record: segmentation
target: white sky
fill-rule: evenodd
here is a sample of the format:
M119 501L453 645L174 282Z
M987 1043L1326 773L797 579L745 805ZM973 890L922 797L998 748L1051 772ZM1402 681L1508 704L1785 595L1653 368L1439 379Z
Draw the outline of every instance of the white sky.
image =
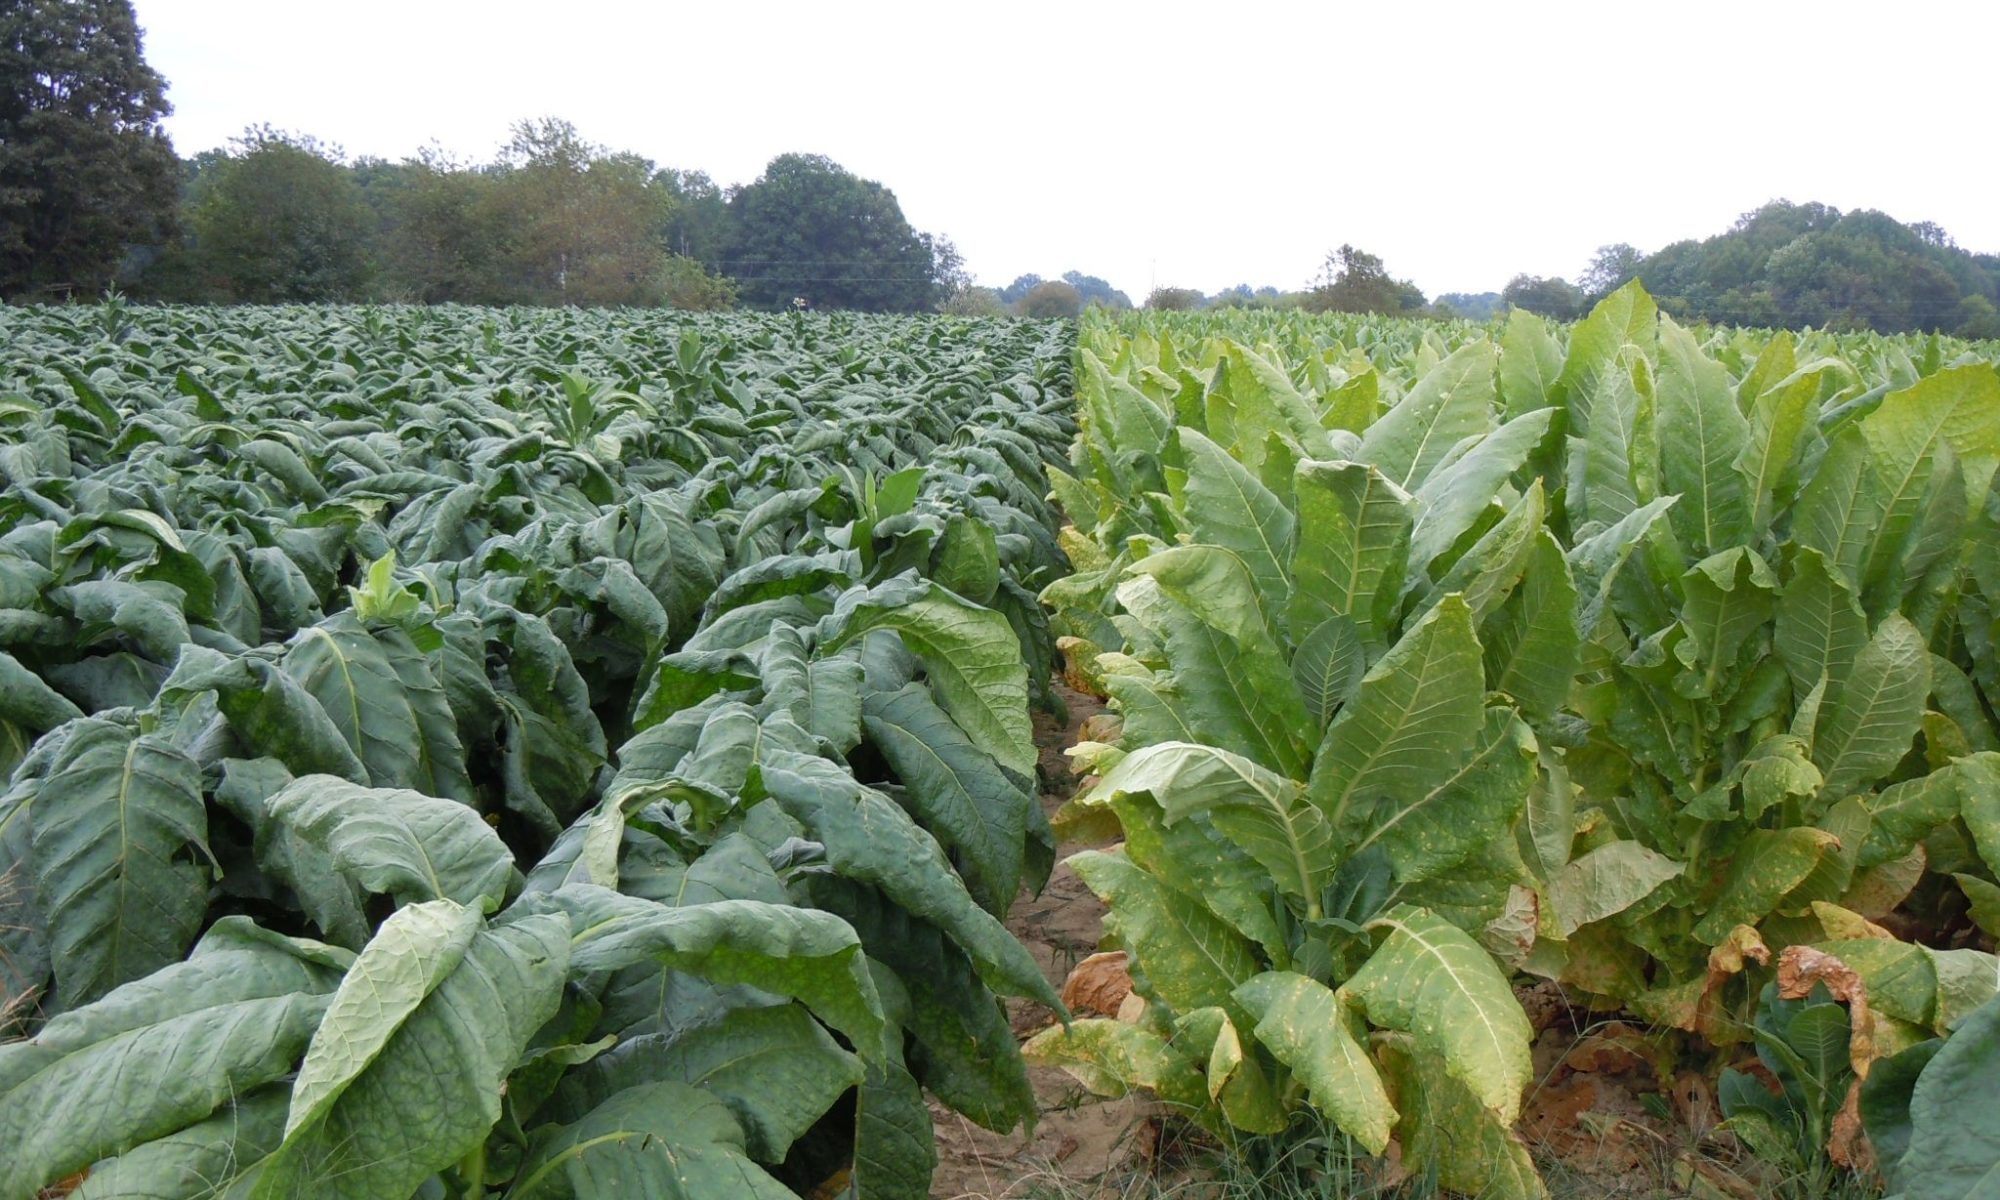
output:
M1140 301L1155 282L1212 291L1238 283L1299 287L1343 240L1372 251L1427 292L1497 290L1516 272L1575 276L1598 244L1624 240L1646 249L1722 231L1738 214L1779 196L1938 222L1969 248L2000 252L2000 143L1993 126L2000 3L1689 2L1272 3L1232 0L1202 5L1025 0L990 3L619 3L612 0L136 0L150 62L170 80L170 132L183 155L222 144L251 123L268 122L364 153L399 159L432 139L467 158L488 159L519 117L562 115L591 140L732 183L751 181L778 152L819 152L894 189L914 226L952 236L982 283L1075 269L1105 277Z

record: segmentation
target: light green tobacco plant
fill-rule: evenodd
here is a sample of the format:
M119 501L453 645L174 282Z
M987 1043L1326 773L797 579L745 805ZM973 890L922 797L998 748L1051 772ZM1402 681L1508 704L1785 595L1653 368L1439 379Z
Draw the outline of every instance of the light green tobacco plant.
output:
M1369 1153L1383 1153L1392 1134L1447 1186L1494 1195L1541 1195L1540 1178L1513 1128L1529 1078L1529 1025L1483 939L1532 880L1515 840L1532 794L1549 786L1541 744L1526 716L1561 701L1535 682L1568 679L1576 651L1572 569L1543 527L1546 500L1539 482L1511 486L1551 427L1548 409L1497 418L1490 348L1476 344L1451 357L1446 382L1416 388L1356 436L1331 434L1282 370L1249 349L1228 347L1203 392L1152 399L1137 385L1094 392L1085 370L1079 467L1116 457L1093 439L1155 436L1166 494L1152 498L1171 525L1103 514L1094 532L1126 538L1089 582L1080 576L1047 592L1061 620L1120 639L1095 665L1123 721L1119 745L1091 751L1102 777L1079 805L1113 815L1124 845L1070 860L1110 908L1106 940L1127 951L1148 1012L1138 1024L1091 1020L1037 1036L1029 1056L1068 1067L1101 1091L1146 1085L1219 1131L1282 1132L1294 1108L1310 1102ZM1207 429L1168 423L1176 413L1200 413ZM1501 690L1500 679L1516 680L1529 705Z
M1867 983L1890 998L1869 1017L1884 1048L1918 1042L1993 991L1992 956L1897 942L1872 921L1899 909L1942 924L1997 919L1994 741L1988 538L2000 452L2000 375L1970 348L1913 359L1823 334L1706 340L1663 316L1635 283L1566 331L1518 313L1496 328L1242 314L1087 323L1079 347L1079 440L1051 481L1074 526L1062 535L1078 573L1044 591L1073 668L1119 711L1118 739L1079 749L1079 766L1099 777L1071 819L1114 818L1124 846L1075 864L1112 907L1107 939L1127 951L1146 1018L1044 1034L1030 1049L1103 1090L1147 1085L1217 1129L1266 1130L1307 1101L1371 1151L1393 1136L1449 1187L1481 1194L1529 1194L1539 1187L1508 1127L1522 1078L1505 1067L1527 1036L1505 982L1513 971L1556 980L1587 1000L1727 1043L1747 1038L1764 960L1793 943L1846 951ZM1459 979L1486 982L1431 996L1421 1031L1369 994L1393 962L1420 991L1426 975L1399 953L1410 929L1475 952ZM1424 1040L1439 1029L1497 1030L1491 1007L1512 1013L1486 1057ZM1489 1133L1454 1143L1424 1123L1441 1113ZM1478 1086L1475 1105L1422 1082Z

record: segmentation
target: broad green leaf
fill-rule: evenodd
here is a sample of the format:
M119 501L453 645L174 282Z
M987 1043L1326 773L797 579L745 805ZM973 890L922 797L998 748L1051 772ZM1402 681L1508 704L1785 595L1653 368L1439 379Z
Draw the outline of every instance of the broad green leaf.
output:
M1417 610L1433 607L1447 594L1463 594L1477 624L1483 623L1511 594L1524 575L1540 536L1546 533L1547 508L1541 481L1537 478L1475 542L1452 562L1448 570L1424 592ZM1414 578L1411 583L1420 587L1423 581Z
M1972 836L1974 845L1990 871L2000 871L2000 753L1985 752L1959 760L1952 772L1958 785L1958 812ZM1940 823L1951 815L1940 808ZM1940 806L1950 802L1941 796L1938 801Z
M165 739L104 719L88 718L72 724L41 784L41 799L34 809L28 862L60 996L68 1007L83 1003L182 958L201 926L208 900L208 872L199 856L206 854L207 823L197 763Z
M1174 1035L1176 1042L1198 1053L1201 1046L1209 1047L1205 1071L1205 1086L1215 1107L1232 1128L1251 1133L1270 1135L1283 1133L1287 1125L1285 1106L1265 1069L1264 1058L1253 1050L1246 1051L1244 1037L1222 1009L1210 1006L1178 1018Z
M1470 450L1436 469L1414 492L1410 503L1415 515L1406 570L1412 586L1421 582L1429 565L1463 537L1545 437L1556 410L1541 409L1516 418L1480 439Z
M1885 620L1856 655L1852 669L1844 678L1836 679L1819 715L1813 740L1813 760L1825 776L1824 793L1835 798L1866 786L1890 771L1908 751L1920 725L1930 687L1928 653L1919 630L1899 614Z
M1510 419L1556 403L1560 398L1556 391L1563 364L1563 355L1541 318L1518 306L1509 312L1506 327L1501 339L1501 355L1498 368L1499 389L1506 415Z
M1605 843L1564 864L1548 880L1547 893L1557 931L1566 938L1585 925L1620 913L1644 900L1665 883L1681 875L1685 867L1637 841L1621 840Z
M1483 726L1473 740L1468 756L1450 755L1457 763L1451 772L1422 790L1393 790L1376 805L1365 829L1343 846L1343 857L1351 859L1378 845L1386 851L1398 882L1410 883L1430 878L1460 864L1487 844L1510 838L1534 784L1539 748L1531 729L1508 708L1495 707L1484 710Z
M428 995L460 964L482 924L479 911L444 899L407 906L385 922L356 959L332 997L320 1032L312 1041L294 1084L285 1129L287 1136L320 1117L369 1064Z
M635 1196L659 1197L663 1200L697 1200L725 1196L757 1200L790 1200L795 1194L757 1166L747 1154L743 1129L721 1100L687 1084L666 1081L638 1085L618 1093L575 1122L537 1131L508 1195L516 1200L607 1200Z
M1569 408L1571 433L1583 435L1595 420L1591 402L1600 391L1602 375L1612 370L1622 354L1651 351L1656 339L1658 307L1636 279L1601 300L1585 318L1570 329L1567 354L1557 383Z
M564 913L572 932L569 960L579 972L609 971L650 962L720 983L741 983L800 1000L830 1025L847 1035L863 1056L877 1057L884 1034L880 1004L854 931L829 913L741 899L674 907L579 882L524 899L516 908L529 913Z
M947 589L977 604L990 604L999 586L1001 569L993 527L982 521L959 513L947 519L944 535L933 552L930 577Z
M956 859L968 891L990 912L1003 915L1015 896L1023 866L1028 806L1037 802L1034 796L1010 779L994 760L966 737L920 685L911 684L893 693L871 692L864 697L862 720L871 744L880 751L904 786L905 805Z
M1492 689L1515 698L1526 716L1544 721L1566 701L1577 664L1579 646L1577 589L1559 542L1546 530L1537 531L1519 585L1482 624L1478 633L1484 648L1484 670Z
M1586 640L1596 632L1599 621L1610 606L1613 588L1622 569L1635 550L1642 547L1659 517L1670 509L1678 497L1662 496L1635 510L1615 524L1577 542L1565 555L1578 595L1577 629Z
M200 1122L138 1146L113 1159L95 1164L81 1186L69 1194L79 1200L203 1200L220 1195L277 1148L282 1138L288 1098L285 1087L273 1085L253 1091Z
M1850 427L1834 437L1813 475L1802 490L1792 513L1791 527L1795 544L1816 550L1858 591L1864 578L1863 569L1869 543L1883 515L1884 505L1868 445L1858 430Z
M1216 829L1213 821L1198 819L1171 821L1148 793L1117 796L1109 806L1115 817L1115 828L1123 834L1125 856L1140 869L1204 907L1276 959L1287 957L1287 938L1276 915L1282 904L1272 872Z
M1030 1117L1038 1106L1018 1049L1017 1040L999 998L984 985L972 961L937 926L914 915L871 886L832 875L811 876L802 891L814 906L847 922L863 941L885 1010L916 1044L905 1064L922 1085L951 1108L988 1129L1004 1133Z
M1795 470L1804 443L1803 434L1817 407L1823 380L1832 363L1823 360L1786 373L1785 377L1748 398L1749 435L1734 465L1744 479L1753 532L1760 535L1768 529L1777 513L1789 504L1796 487ZM1763 368L1772 348L1784 345L1783 363L1790 365L1789 334L1779 334L1759 357L1757 369ZM1755 390L1756 371L1744 379L1745 388Z
M727 1104L744 1130L751 1153L762 1162L782 1162L792 1145L850 1089L864 1083L864 1065L796 1004L731 1009L707 1023L671 1033L649 1033L626 1039L566 1075L552 1103L564 1119L575 1119L627 1088L666 1081L697 1087Z
M1991 1194L2000 1184L2000 1128L1990 1117L2000 1106L2000 1009L2000 1000L1990 1000L1962 1022L1920 1075L1910 1101L1911 1133L1899 1178L1906 1200L1966 1200Z
M1321 729L1358 686L1367 666L1366 650L1357 627L1347 616L1329 616L1315 628L1301 637L1291 659L1292 676L1311 716Z
M1233 998L1233 990L1261 970L1253 944L1195 900L1157 880L1119 853L1087 851L1068 860L1073 870L1111 909L1104 922L1108 938L1131 954L1152 993L1182 1014L1215 1005L1246 1028L1248 1014Z
M1091 802L1111 802L1121 795L1145 793L1153 796L1170 824L1203 813L1215 829L1252 856L1274 878L1281 891L1314 904L1333 867L1332 835L1321 812L1305 801L1301 785L1225 749L1184 742L1169 742L1141 748L1123 758L1091 793Z
M7 1145L9 1170L0 1179L0 1196L20 1200L96 1161L198 1124L236 1098L290 1074L325 1010L346 956L333 948L271 935L239 916L219 921L188 958L52 1019L31 1039L0 1046L0 1144Z
M1908 541L1922 518L1920 510L1941 452L1947 448L1962 470L1966 507L1974 509L1983 502L2000 458L2000 376L1989 363L1946 368L1890 395L1857 426L1869 449L1882 499L1882 515L1864 559L1866 576L1871 583L1885 576L1889 562L1908 553Z
M1335 994L1317 981L1294 973L1272 971L1251 978L1236 990L1236 998L1256 1019L1255 1038L1309 1088L1310 1101L1372 1154L1383 1153L1397 1118L1372 1059L1350 1029Z
M1391 1039L1382 1050L1384 1070L1401 1113L1398 1129L1406 1161L1423 1164L1445 1188L1490 1200L1547 1200L1548 1194L1529 1151L1509 1119L1499 1116L1481 1099L1479 1090L1449 1071L1449 1062L1428 1051L1419 1040Z
M258 869L295 893L300 907L330 941L356 951L372 936L372 923L365 911L366 893L351 877L325 869L325 850L305 843L291 827L270 817L267 801L293 782L291 774L273 758L223 759L223 781L214 791L215 800L252 830L254 855Z
M424 659L397 630L378 638L347 612L297 634L280 666L320 705L367 771L369 783L376 787L413 789L428 794L470 801L472 793L449 705Z
M1461 755L1475 746L1483 720L1484 683L1480 650L1464 600L1453 595L1425 614L1366 674L1354 698L1330 724L1313 763L1307 795L1345 845L1378 825L1377 813L1392 807L1396 798L1421 796L1451 775ZM1460 747L1458 752L1439 753L1439 747Z
M1328 449L1327 438L1306 399L1298 392L1279 363L1235 343L1226 344L1223 370L1217 374L1226 391L1220 395L1212 390L1208 398L1209 433L1231 446L1246 465L1256 470L1261 464L1258 460L1273 433L1302 446L1309 456L1324 457Z
M1581 490L1571 483L1569 505L1593 522L1614 526L1655 497L1658 441L1654 398L1646 359L1620 359L1598 375L1595 394L1591 397L1588 432L1580 444L1572 443L1571 470L1580 468Z
M768 639L760 668L766 701L786 708L799 726L829 741L840 753L848 753L861 741L864 669L859 661L847 656L808 658L799 634L790 626L775 624Z
M93 641L104 632L115 631L130 638L145 656L159 663L171 663L181 647L192 639L184 610L185 596L181 589L165 582L88 579L50 591L49 600L71 613L81 625L83 641Z
M1014 632L1003 614L968 603L925 582L892 581L878 588L844 595L834 615L832 636L822 636L821 654L831 654L868 631L880 628L894 631L925 666L928 681L942 705L975 744L1009 768L1028 775L1033 773L1036 756L1028 715L1026 672Z
M1750 426L1737 405L1726 369L1703 353L1692 334L1670 319L1662 317L1659 335L1658 417L1662 488L1683 497L1669 514L1676 532L1693 557L1705 557L1740 544L1748 534L1751 519L1743 481L1735 464L1750 451Z
M1423 376L1409 392L1363 433L1357 460L1377 469L1394 485L1407 491L1420 486L1457 443L1468 437L1486 433L1493 427L1492 414L1496 395L1495 376L1497 356L1492 342L1472 341L1453 352L1445 361Z
M1295 523L1291 510L1240 463L1198 431L1184 427L1176 432L1186 464L1186 478L1179 497L1190 528L1198 541L1222 547L1236 555L1254 579L1265 613L1274 621L1285 618L1285 602L1291 591L1290 565Z
M2000 937L2000 885L1971 874L1955 873L1953 878L1967 898L1968 914L1976 926L1989 937Z
M13 656L0 651L0 720L19 726L33 734L39 734L84 715L77 706L19 663Z
M1519 1116L1522 1094L1532 1075L1529 1048L1534 1034L1505 977L1489 955L1468 934L1426 910L1402 904L1368 926L1388 934L1360 969L1340 987L1338 998L1358 1006L1371 1024L1410 1034L1417 1054L1441 1058L1446 1073L1465 1087L1483 1107L1509 1125Z
M267 660L246 656L231 658L202 646L191 644L183 648L175 668L161 687L161 700L171 705L196 692L214 691L218 708L238 737L259 755L277 759L295 774L329 774L366 784L367 772L334 723L298 682Z
M1400 581L1405 577L1412 520L1408 494L1372 467L1359 464L1305 461L1298 465L1294 483L1298 516L1292 572L1294 585L1289 604L1289 628L1296 632L1311 630L1332 616L1348 617L1369 637L1385 640Z
M1791 679L1795 696L1804 697L1822 677L1846 679L1868 638L1867 621L1848 581L1834 570L1820 550L1801 545L1794 554L1791 580L1785 585L1776 610L1773 646Z
M824 846L827 861L837 875L873 885L896 903L946 932L973 960L989 986L1061 1008L1053 990L1023 946L967 893L939 845L890 800L855 781L844 769L818 759L774 749L762 767L763 782L774 800Z
M362 787L332 776L316 775L294 780L266 802L267 815L294 835L296 844L323 854L323 862L294 862L297 871L328 870L350 879L371 894L392 896L402 903L446 899L474 908L493 909L504 899L515 873L511 854L494 830L467 805L406 790Z
M568 922L558 914L527 916L500 927L481 928L477 913L443 900L398 910L359 957L314 1036L294 1087L284 1142L265 1164L249 1194L254 1200L303 1194L359 1198L412 1193L428 1178L482 1144L499 1118L505 1081L534 1032L556 1012L569 959ZM461 942L469 916L472 936Z
M1163 1102L1185 1113L1200 1114L1209 1103L1200 1063L1181 1047L1149 1029L1115 1020L1090 1019L1049 1027L1023 1045L1023 1055L1036 1065L1063 1069L1095 1095L1117 1097L1139 1088L1149 1089Z
M892 1200L928 1200L938 1155L932 1114L919 1083L901 1063L888 1062L870 1067L858 1093L853 1170L858 1194Z
M1203 697L1203 703L1183 706L1181 712L1201 740L1249 757L1286 774L1304 774L1313 722L1258 607L1253 583L1239 560L1220 548L1197 545L1166 550L1140 561L1116 593L1124 609L1164 645L1174 689L1182 695Z
M1699 561L1682 576L1680 585L1684 600L1681 618L1693 656L1687 675L1676 681L1676 691L1690 699L1714 696L1724 676L1741 668L1739 653L1747 638L1769 621L1779 580L1762 558L1752 550L1738 545Z
M1838 839L1826 831L1805 825L1776 829L1754 829L1744 837L1731 857L1721 891L1710 901L1692 929L1693 936L1707 945L1719 945L1737 925L1755 925L1769 915L1783 898L1811 875L1823 856L1837 848Z

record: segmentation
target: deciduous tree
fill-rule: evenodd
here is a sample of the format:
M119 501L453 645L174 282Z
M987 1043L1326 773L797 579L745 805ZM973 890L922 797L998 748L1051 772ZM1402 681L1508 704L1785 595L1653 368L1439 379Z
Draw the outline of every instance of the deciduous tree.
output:
M822 155L784 154L772 160L757 180L734 191L729 202L732 226L722 271L739 281L745 303L778 308L801 296L817 307L881 311L924 311L940 299L934 244L911 228L892 192L877 182L861 179Z
M169 112L165 80L144 61L140 32L129 0L10 0L0 7L0 295L42 297L66 290L97 292L111 282L128 245L163 241L174 225L178 163L159 121Z
M197 178L191 217L199 272L219 298L259 303L349 300L360 296L371 276L366 244L373 219L358 183L342 162L342 151L311 138L263 126L252 128L236 141L233 153Z

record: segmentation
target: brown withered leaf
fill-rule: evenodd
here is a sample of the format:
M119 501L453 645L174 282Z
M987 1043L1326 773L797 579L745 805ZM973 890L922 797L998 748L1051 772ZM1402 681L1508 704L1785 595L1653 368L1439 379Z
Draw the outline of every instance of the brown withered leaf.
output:
M1078 962L1069 974L1061 989L1061 1000L1074 1013L1092 1012L1107 1017L1116 1017L1123 1003L1132 990L1132 982L1127 966L1127 954L1122 951L1107 951L1093 954Z
M1874 1157L1863 1132L1858 1109L1859 1092L1875 1057L1874 1024L1869 1007L1866 983L1857 972L1836 956L1802 944L1788 947L1779 955L1778 987L1781 998L1801 999L1823 984L1833 999L1848 1005L1850 1029L1849 1059L1855 1077L1848 1090L1830 1135L1828 1151L1835 1164L1858 1170L1866 1169Z

